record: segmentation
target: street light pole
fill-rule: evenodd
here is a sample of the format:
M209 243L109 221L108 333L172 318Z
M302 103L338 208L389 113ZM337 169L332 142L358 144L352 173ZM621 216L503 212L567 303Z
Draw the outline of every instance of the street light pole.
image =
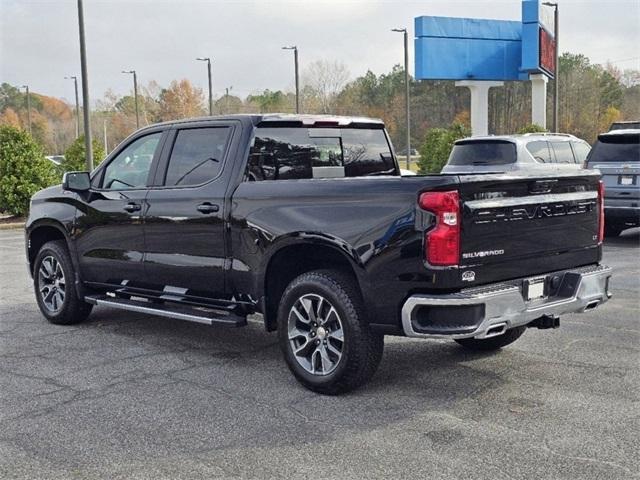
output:
M297 46L286 46L281 48L284 50L293 50L294 54L295 83L296 107L296 113L299 114L300 112L300 107L299 84L299 69L298 50Z
M107 121L105 118L103 121L103 139L105 151L105 156L108 155L109 149L108 151L108 146L107 127Z
M83 96L83 106L84 128L86 164L87 171L93 170L93 159L92 142L90 124L90 109L88 83L87 63L86 56L85 34L84 25L83 4L83 0L77 0L79 31L79 37L81 60L81 73Z
M24 85L21 87L26 89L26 93L27 113L28 129L30 136L32 133L31 115L30 110L31 112L30 95L29 87L28 85Z
M411 149L410 142L411 144L410 127L410 85L409 68L408 45L408 32L406 28L396 28L391 30L394 32L399 32L403 33L404 41L404 59L405 81L405 94L406 138L406 167L409 171L411 160Z
M555 67L553 85L554 85L553 108L553 131L557 133L559 126L558 122L559 116L559 9L557 3L549 2L544 2L543 5L554 7L554 28L555 50L554 54L555 56Z
M123 74L132 74L133 76L134 92L134 99L136 119L136 129L140 129L139 120L138 95L137 82L137 74L135 70L131 70L129 71L122 71Z
M78 89L77 76L68 76L63 78L68 79L73 79L74 81L75 96L76 112L76 138L80 137L79 136L80 126L80 119L79 100Z
M226 114L229 114L229 91L234 87L230 86L225 88L225 106Z
M212 116L213 114L213 106L212 83L212 71L211 62L210 58L206 57L199 57L195 60L203 61L207 61L208 78L209 110L209 115Z

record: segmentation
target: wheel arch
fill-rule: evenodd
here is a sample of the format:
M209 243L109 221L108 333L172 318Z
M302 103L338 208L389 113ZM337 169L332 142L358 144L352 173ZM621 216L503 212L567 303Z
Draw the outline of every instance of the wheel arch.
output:
M270 331L276 330L278 305L285 288L294 278L303 273L318 269L336 269L348 274L353 278L359 293L363 295L364 270L355 252L344 242L335 239L325 238L325 236L304 234L304 236L299 235L291 236L279 242L277 248L273 248L264 263L261 273L258 277L258 290L263 295L260 301L266 329Z
M69 235L62 223L52 219L42 219L29 226L26 233L26 244L27 258L29 266L29 271L33 276L33 268L36 257L43 245L49 241L60 240L64 240L70 253L74 267L77 271L74 255L71 254L70 241Z

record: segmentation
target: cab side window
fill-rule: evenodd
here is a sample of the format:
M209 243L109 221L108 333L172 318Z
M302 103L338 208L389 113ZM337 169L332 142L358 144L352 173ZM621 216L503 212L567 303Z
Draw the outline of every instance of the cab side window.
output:
M549 146L547 141L534 141L529 143L528 143L526 147L530 154L534 157L536 161L543 163L552 163L553 161Z
M141 188L146 187L151 164L159 144L162 136L162 132L157 132L137 139L131 143L121 152L106 166L101 186L102 189L121 190Z
M230 134L230 127L207 127L203 128L182 129L178 131L171 153L165 179L164 186L194 186L203 184L217 177L220 172Z

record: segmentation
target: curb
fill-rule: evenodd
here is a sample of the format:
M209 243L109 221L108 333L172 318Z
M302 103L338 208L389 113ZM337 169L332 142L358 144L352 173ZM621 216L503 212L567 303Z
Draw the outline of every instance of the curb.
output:
M0 224L0 230L20 229L24 229L25 223L23 222L20 222L16 223L6 223Z

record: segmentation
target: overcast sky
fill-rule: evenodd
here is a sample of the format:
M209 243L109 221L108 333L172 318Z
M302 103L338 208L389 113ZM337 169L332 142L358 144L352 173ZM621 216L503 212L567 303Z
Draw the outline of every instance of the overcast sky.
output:
M353 79L370 69L376 73L386 72L403 59L401 35L388 30L393 27L408 27L413 38L413 20L416 16L431 15L521 20L521 0L375 1L233 1L85 0L84 5L91 100L99 99L109 87L119 94L131 91L131 77L119 73L124 69L136 69L142 85L153 79L165 86L173 79L188 78L198 86L206 88L206 66L194 58L209 55L214 61L214 95L219 97L224 87L233 86L232 92L242 96L265 89L293 89L293 53L281 50L282 45L298 44L301 66L318 58L345 62ZM64 76L80 73L76 2L72 0L0 0L0 81L18 85L28 83L34 91L71 100L74 86ZM559 0L561 16L561 50L585 54L594 62L603 63L609 59L621 68L640 68L640 0Z

